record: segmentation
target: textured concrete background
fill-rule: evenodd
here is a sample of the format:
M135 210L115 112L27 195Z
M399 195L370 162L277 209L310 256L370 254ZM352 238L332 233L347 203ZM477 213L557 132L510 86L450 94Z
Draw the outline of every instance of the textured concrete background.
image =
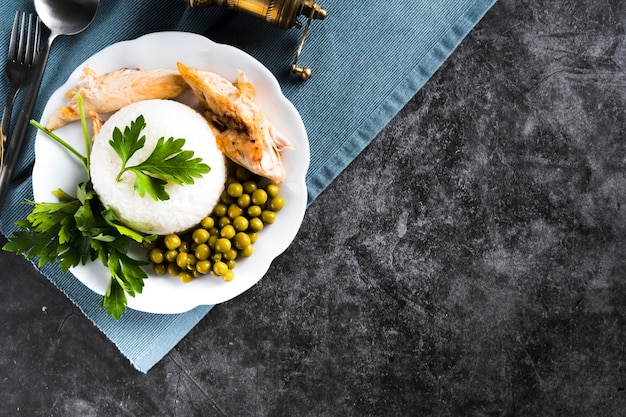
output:
M23 258L0 252L0 416L406 416L624 416L626 412L626 206L626 3L621 0L578 1L560 0L500 0L431 80L339 178L314 202L293 245L275 262L261 283L234 301L218 306L147 375L137 373L116 348Z

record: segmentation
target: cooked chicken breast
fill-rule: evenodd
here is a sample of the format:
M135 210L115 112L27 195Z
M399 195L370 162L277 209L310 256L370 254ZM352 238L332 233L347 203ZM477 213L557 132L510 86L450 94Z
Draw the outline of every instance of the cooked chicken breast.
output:
M192 90L204 111L207 118L214 125L218 147L231 160L255 173L278 183L284 182L285 174L281 152L285 149L294 149L286 137L271 125L261 109L257 107L254 101L256 94L254 87L246 78L245 74L240 71L238 79L234 83L229 81L217 74L210 72L188 67L179 62L178 67L180 73Z
M94 127L98 126L99 115L112 112L132 103L150 99L167 99L176 97L190 88L176 70L164 69L136 69L124 68L100 75L90 68L85 66L81 79L81 83L67 92L65 96L69 101L63 106L59 107L51 117L46 126L50 131L80 119L76 95L81 94L85 114L94 119Z

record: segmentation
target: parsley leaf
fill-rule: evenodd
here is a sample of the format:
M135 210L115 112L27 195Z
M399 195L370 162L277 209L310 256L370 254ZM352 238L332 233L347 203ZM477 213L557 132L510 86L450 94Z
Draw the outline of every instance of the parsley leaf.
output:
M109 285L100 305L101 309L106 309L106 313L111 315L113 317L121 317L126 309L127 299L123 289L115 279L111 279Z
M133 297L137 294L141 293L144 285L144 281L147 277L146 272L140 267L148 263L139 261L127 255L125 248L117 248L113 245L100 244L97 249L104 252L102 256L107 258L106 264L111 274L111 279L107 290L101 303L101 308L106 309L107 313L112 315L114 318L119 319L126 309L127 300L126 295Z
M123 132L117 127L115 127L112 135L112 139L109 142L122 161L122 170L118 176L118 182L122 172L124 172L126 164L136 151L144 147L145 143L145 136L138 137L146 124L143 115L140 115L136 120L131 122L130 125L125 127Z
M25 255L26 258L38 257L38 266L41 267L56 260L59 256L64 255L60 266L64 273L71 267L76 265L83 260L89 260L89 254L83 252L84 245L80 245L80 233L76 231L76 223L73 216L80 205L77 199L58 203L45 203L27 202L33 205L33 209L26 219L15 223L23 230L16 231L2 249Z
M125 129L123 133L119 128L115 128L112 137L109 143L113 148L122 161L122 166L116 181L121 181L122 175L129 171L135 174L134 188L142 198L148 193L155 200L169 200L170 196L164 188L170 182L178 185L193 184L195 178L199 178L210 171L210 167L199 158L194 158L194 151L182 150L186 139L169 137L166 141L164 137L159 138L155 147L150 155L142 162L133 166L127 166L129 160L137 151L145 146L145 136L140 136L142 131L146 124L142 114Z

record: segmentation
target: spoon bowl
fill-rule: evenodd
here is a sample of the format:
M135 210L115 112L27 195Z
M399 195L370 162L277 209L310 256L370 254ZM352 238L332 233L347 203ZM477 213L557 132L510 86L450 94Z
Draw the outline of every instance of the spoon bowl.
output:
M41 20L51 30L51 37L61 35L72 35L80 33L88 27L94 18L99 6L99 0L34 0L35 9Z

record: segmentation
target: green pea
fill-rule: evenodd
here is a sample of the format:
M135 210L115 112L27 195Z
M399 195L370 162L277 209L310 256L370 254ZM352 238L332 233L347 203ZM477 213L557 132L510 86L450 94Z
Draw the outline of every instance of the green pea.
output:
M171 263L175 261L178 254L178 251L176 250L167 250L164 255L166 260Z
M178 249L179 252L190 252L191 250L191 244L189 241L183 240L181 243L181 244Z
M270 183L266 185L265 189L269 197L271 198L275 197L279 194L280 188L277 184L271 183Z
M227 193L230 197L237 198L241 196L243 192L243 185L238 182L234 182L229 185L228 184Z
M223 280L227 282L229 282L233 280L235 276L234 271L233 271L230 269L228 269L222 277Z
M236 204L231 204L228 208L228 218L233 219L243 214L243 209Z
M253 251L253 245L251 244L245 248L240 251L240 255L243 257L249 257L252 255Z
M223 238L231 239L235 236L236 232L234 227L231 225L227 225L222 228L220 232L220 236Z
M219 262L215 262L213 265L213 271L216 275L221 276L222 276L226 275L229 270L227 265L224 262L220 261Z
M187 269L193 269L197 261L195 254L191 253L189 254L187 254Z
M168 274L172 276L178 276L178 275L181 271L180 267L174 263L170 263L169 265L168 263L167 270Z
M164 239L164 243L167 249L171 250L176 249L180 246L182 241L181 241L180 237L176 234L167 234Z
M209 231L203 228L199 228L195 230L194 230L192 234L192 238L194 242L198 244L202 244L206 242L210 236Z
M223 253L223 258L229 261L233 260L237 258L238 254L237 250L233 248L232 248L228 251Z
M258 188L256 182L249 180L251 181L245 181L243 184L244 193L251 194Z
M154 248L149 251L149 252L148 256L150 261L155 264L160 264L164 261L165 257L163 250L159 248Z
M258 205L253 205L248 207L247 212L248 216L252 218L260 216L262 211L261 207Z
M227 252L231 250L231 241L227 238L222 238L218 239L215 245L215 250L219 252L223 253Z
M206 274L210 271L211 267L211 262L208 260L202 260L196 263L196 271L202 275Z
M243 232L239 232L235 235L234 239L234 243L236 248L242 250L246 248L247 246L251 244L250 238L249 235Z
M188 254L184 252L182 252L178 254L176 258L176 265L181 268L186 268L188 264Z
M251 199L250 194L242 194L237 200L237 205L243 209L248 207L250 205L251 201Z
M250 238L251 243L255 243L257 241L258 237L258 232L249 232L248 235Z
M207 243L209 247L210 248L215 249L215 245L217 240L219 239L219 235L217 234L215 235L211 235Z
M226 263L229 269L232 270L236 267L236 261L234 260L227 260L227 262Z
M249 220L249 229L253 231L254 232L258 232L262 230L264 226L263 222L260 218L256 217Z
M262 205L266 203L268 198L267 192L265 190L261 189L257 189L252 193L251 200L253 204L258 205Z
M214 215L219 218L224 216L226 215L228 206L226 204L222 203L217 203L214 208L213 211Z
M213 228L215 224L214 219L214 218L210 216L206 216L202 221L201 223L201 227L208 230Z
M276 196L271 199L268 204L268 208L274 211L278 211L282 209L284 206L285 202L284 198L280 196Z
M228 204L232 204L234 201L233 197L232 197L228 194L226 190L223 190L220 196L220 201L225 204L228 205Z
M163 275L167 273L167 267L165 263L159 263L153 265L153 269L156 275Z
M195 255L198 260L207 260L210 255L210 250L209 246L205 243L199 244L195 251Z
M247 230L249 223L248 219L243 216L239 216L233 219L233 226L235 230L240 232L243 231Z
M232 224L232 221L230 217L226 216L222 217L218 220L218 227L221 229L227 225Z
M181 271L178 276L181 282L185 283L189 283L193 278L193 276L191 272L187 271Z
M262 220L264 224L273 224L275 221L276 217L276 213L273 211L267 210L263 210L261 214L261 220Z

